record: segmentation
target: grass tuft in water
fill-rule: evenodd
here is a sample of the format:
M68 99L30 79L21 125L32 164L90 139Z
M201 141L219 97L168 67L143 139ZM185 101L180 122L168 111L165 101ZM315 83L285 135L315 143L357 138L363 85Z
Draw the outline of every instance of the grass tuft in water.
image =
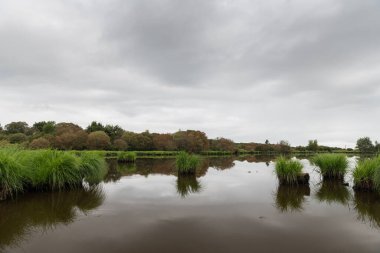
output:
M362 190L371 191L376 190L380 192L380 156L373 158L369 158L359 161L353 173L354 182L356 191L357 190Z
M289 159L286 158L282 156L280 156L280 157L276 159L275 171L278 179L279 179L280 184L287 184L294 185L298 184L300 180L299 180L302 173L303 166L301 162L297 160Z
M135 162L137 157L137 156L136 152L119 152L117 158L118 162Z
M103 156L95 153L83 153L80 157L80 161L79 170L80 168L82 178L91 185L95 185L100 183L104 178L107 173L107 169L105 159L104 161Z
M194 155L186 153L187 152L180 152L176 157L176 167L179 174L195 174L196 172L196 170L200 164L200 160L199 156Z
M346 156L342 154L320 154L313 157L312 162L315 165L319 167L319 171L321 175L322 175L324 179L336 179L343 180L348 168L348 161Z

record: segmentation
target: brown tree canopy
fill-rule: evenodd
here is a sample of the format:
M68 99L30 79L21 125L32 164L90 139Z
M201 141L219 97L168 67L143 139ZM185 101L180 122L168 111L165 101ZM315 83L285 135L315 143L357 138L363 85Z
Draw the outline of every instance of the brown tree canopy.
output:
M87 147L88 149L97 150L102 150L109 149L111 145L110 137L103 131L97 131L90 133L88 136L87 143Z
M192 152L196 153L210 149L209 148L209 142L207 137L205 133L200 131L190 130L186 130L188 131L179 131L174 134L174 139L177 146L179 150L185 150L189 152Z
M35 139L29 144L29 148L34 149L45 149L50 148L50 143L46 138L42 137Z

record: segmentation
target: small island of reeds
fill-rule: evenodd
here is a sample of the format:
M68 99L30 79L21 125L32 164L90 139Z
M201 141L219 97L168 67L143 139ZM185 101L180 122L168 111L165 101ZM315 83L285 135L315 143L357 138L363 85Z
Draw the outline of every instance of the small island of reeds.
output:
M355 190L364 191L376 191L380 192L380 156L377 157L364 159L359 161L353 173L354 183L354 188Z
M192 175L196 174L196 171L198 167L200 164L200 160L199 156L187 153L188 152L179 152L177 156L176 157L176 167L178 174L188 175Z
M117 161L119 162L128 163L135 162L137 157L137 156L136 152L119 152L117 157Z
M325 181L329 179L333 180L335 179L340 180L344 180L344 177L347 172L348 166L348 161L346 155L342 154L319 154L312 158L312 163L318 167L319 167L319 171Z
M284 156L280 156L280 157L276 159L275 170L277 177L279 181L280 185L297 185L299 184L304 185L309 183L309 175L308 173L304 173L302 172L303 166L301 162L297 160L292 159L288 159Z

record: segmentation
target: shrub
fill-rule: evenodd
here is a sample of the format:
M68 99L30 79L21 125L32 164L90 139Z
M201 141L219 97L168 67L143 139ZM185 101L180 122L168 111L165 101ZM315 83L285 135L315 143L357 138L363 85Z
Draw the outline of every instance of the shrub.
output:
M113 148L116 150L122 151L127 150L128 146L128 144L122 139L116 139L113 143Z
M348 161L346 156L342 154L320 154L316 156L312 159L312 163L319 167L319 171L322 175L324 179L341 179L343 180L348 168Z
M29 148L34 149L46 149L50 147L50 142L46 139L44 137L40 137L40 138L35 139L29 144Z
M176 157L176 167L179 174L195 174L196 172L196 170L200 163L200 159L198 156L189 154L185 152L179 152L177 156Z
M119 152L118 154L118 158L117 158L119 162L135 162L136 158L137 157L136 152Z
M275 170L278 180L279 178L280 184L298 184L300 180L299 179L302 172L303 166L300 161L291 159L286 159L285 157L281 156L276 160Z
M16 133L14 134L10 134L8 137L9 142L13 144L16 143L21 143L27 141L27 136L25 134L21 133Z

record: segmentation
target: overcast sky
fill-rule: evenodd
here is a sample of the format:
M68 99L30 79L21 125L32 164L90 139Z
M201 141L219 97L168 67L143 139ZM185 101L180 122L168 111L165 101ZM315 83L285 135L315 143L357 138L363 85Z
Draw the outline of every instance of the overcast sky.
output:
M237 141L276 142L285 139L293 145L306 144L308 139L318 139L321 144L353 147L358 137L365 136L380 140L380 1L360 0L271 1L233 0L102 0L87 1L69 0L56 1L50 0L0 0L0 123L4 125L12 121L26 121L30 123L43 120L73 122L85 127L93 120L105 123L117 124L128 130L140 132L148 129L152 132L173 132L179 129L195 129L204 131L211 137L223 136Z

